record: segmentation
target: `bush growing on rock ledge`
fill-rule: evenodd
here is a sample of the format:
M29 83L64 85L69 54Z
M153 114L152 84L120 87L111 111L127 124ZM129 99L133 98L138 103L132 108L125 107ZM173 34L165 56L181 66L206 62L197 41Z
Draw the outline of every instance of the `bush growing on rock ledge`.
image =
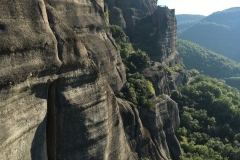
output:
M150 104L151 104L149 99L155 96L155 91L151 82L145 79L143 75L142 75L137 72L137 73L127 75L128 79L128 81L124 86L119 95L119 97L123 98L130 101L139 106L150 106Z
M126 36L124 32L121 28L122 27L120 27L116 25L111 25L110 28L112 33L112 37L114 38L117 43L126 43L126 39L125 38Z

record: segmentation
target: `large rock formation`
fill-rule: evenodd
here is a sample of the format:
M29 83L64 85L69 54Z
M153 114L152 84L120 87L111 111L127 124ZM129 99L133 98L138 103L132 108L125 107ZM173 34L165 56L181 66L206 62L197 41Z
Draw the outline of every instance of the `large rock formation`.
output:
M177 40L177 24L175 14L175 10L173 9L169 9L166 7L162 7L158 6L153 16L154 21L156 20L158 28L158 39L157 43L155 47L156 53L152 58L156 61L160 62L169 66L172 66L176 64L180 63L180 58L176 48Z
M142 11L147 14L152 14L156 8L157 6L157 0L106 0L106 2L111 9L111 7L115 7L119 8L124 11L125 9L132 8L138 9Z
M170 152L171 154L171 158L175 160L176 159L178 159L181 154L180 149L180 145L175 135L175 132L179 126L180 123L178 110L177 105L173 100L171 100L169 96L165 95L161 95L160 97L156 97L156 99L158 98L159 99L155 105L153 107L149 108L141 108L140 112L140 116L142 120L144 126L148 129L151 134L152 139L154 142L158 150L162 156L162 157L166 157L170 158Z
M99 68L88 58L87 50L76 34L61 21L53 8L41 1L34 0L30 2L21 2L3 1L1 8L7 8L1 15L1 24L5 26L5 30L1 30L0 50L0 61L1 66L0 75L1 82L0 103L0 128L1 132L0 137L0 159L4 160L11 159L88 159L131 159L131 153L126 141L121 119L119 114L117 102L113 92L99 72ZM112 68L117 68L115 64Z
M146 45L145 48L149 47L154 51L148 51L153 61L160 62L165 65L170 66L174 66L175 64L182 63L176 48L177 36L177 23L175 15L175 10L167 7L157 6L157 2L154 0L130 0L132 1L127 0L127 2L124 0L119 1L107 0L106 2L111 10L113 10L113 14L118 16L120 18L112 19L110 11L110 23L117 25L123 28L132 41L136 41L142 45ZM149 44L143 44L150 40ZM121 11L122 12L124 19L122 19ZM126 28L124 27L126 22ZM146 26L148 22L149 26ZM149 35L142 35L147 34Z
M154 66L147 68L142 71L142 73L146 79L147 79L151 82L152 82L155 92L156 95L167 94L169 95L170 93L169 82L167 73L164 70Z
M0 160L26 160L30 159L39 160L69 159L120 160L145 158L154 159L167 159L171 157L177 159L179 150L177 141L174 137L174 133L179 123L177 107L168 101L161 105L168 108L164 110L169 115L166 119L159 114L160 108L154 111L159 117L155 117L159 123L151 124L150 128L145 128L151 117L147 116L147 111L140 112L144 117L141 121L137 108L123 100L117 99L114 94L120 90L125 80L125 73L119 52L112 37L103 13L104 2L100 0L87 1L49 0L15 1L3 0L0 4L1 11L0 18L0 122ZM151 130L155 128L159 129L159 133Z
M119 26L124 30L126 30L126 23L123 16L122 10L116 7L112 7L110 11L111 14L109 14L109 21L111 25L115 25Z
M58 14L68 26L74 30L85 46L88 52L89 57L93 60L100 70L101 74L107 81L110 85L116 94L121 88L126 81L125 69L120 56L119 50L118 50L113 38L111 36L110 30L104 15L103 9L104 5L103 0L94 1L84 0L79 1L57 0L45 0L53 7L54 7Z

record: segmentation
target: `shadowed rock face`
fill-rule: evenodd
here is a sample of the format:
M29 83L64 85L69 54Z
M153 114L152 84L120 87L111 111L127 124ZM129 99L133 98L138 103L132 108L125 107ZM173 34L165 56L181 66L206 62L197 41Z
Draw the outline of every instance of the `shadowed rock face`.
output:
M166 7L160 7L159 5L153 15L153 19L158 23L158 41L155 48L157 55L151 58L156 60L156 61L160 62L169 66L172 66L181 62L180 59L179 55L176 48L177 34L177 24L175 14L175 10L173 9L169 9Z
M109 29L102 14L103 2L99 1L55 1L49 0L47 4L44 0L16 1L2 0L0 4L1 11L0 18L0 129L0 160L26 160L30 159L37 160L74 159L115 160L138 159L145 156L151 159L166 159L170 158L170 152L177 156L178 154L173 132L178 125L177 107L171 104L164 103L169 109L169 117L165 128L159 123L152 124L150 128L145 128L136 107L123 100L116 99L114 92L118 92L125 81L124 67ZM160 132L159 136L151 130L157 127ZM168 133L168 128L175 128ZM160 138L163 145L158 144Z
M114 6L123 10L124 11L126 9L131 8L135 8L140 10L147 14L149 14L153 13L157 6L157 0L106 0L105 3L107 3L109 7L114 7Z
M167 94L169 95L170 93L170 89L168 83L169 83L168 80L167 73L162 69L160 69L154 66L147 68L142 71L142 73L146 79L148 79L151 83L152 81L153 86L155 90L155 94L158 95L163 94Z
M120 26L124 31L126 28L126 23L123 16L122 10L116 7L112 7L114 8L111 8L110 12L111 14L109 16L109 21L111 25L115 25Z
M127 34L133 41L139 38L139 33L136 33L139 26L137 23L148 16L152 19L152 24L155 28L157 32L157 42L153 45L154 51L150 56L153 61L159 62L165 65L170 66L174 66L175 64L182 63L179 55L176 48L177 34L177 23L175 15L175 10L170 8L166 7L157 6L157 0L126 0L128 1L122 0L107 0L108 7L114 11L114 15L119 15L117 16L122 18L117 18L113 20L110 19L110 23L117 25L123 28ZM124 21L126 24L126 29L122 26ZM120 16L122 11L124 19ZM110 14L111 16L111 11Z

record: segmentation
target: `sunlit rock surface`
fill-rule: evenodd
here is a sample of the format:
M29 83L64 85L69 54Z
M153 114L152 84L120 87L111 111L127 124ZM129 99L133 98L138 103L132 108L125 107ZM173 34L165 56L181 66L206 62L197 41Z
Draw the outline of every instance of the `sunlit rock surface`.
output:
M145 158L154 159L169 159L172 153L172 157L177 157L179 150L174 132L179 123L178 116L178 110L175 104L170 100L162 102L160 106L153 110L140 111L140 116L135 106L125 100L117 99L114 94L119 91L126 80L124 68L117 48L103 13L104 6L103 1L94 1L80 0L71 1L63 0L59 1L49 0L16 1L2 0L0 4L1 11L0 18L0 122L0 160L26 160L30 159L39 160L69 159L120 160ZM167 119L160 114L162 106L166 107ZM148 125L152 113L156 113L153 117L157 123ZM153 131L155 127L160 132Z

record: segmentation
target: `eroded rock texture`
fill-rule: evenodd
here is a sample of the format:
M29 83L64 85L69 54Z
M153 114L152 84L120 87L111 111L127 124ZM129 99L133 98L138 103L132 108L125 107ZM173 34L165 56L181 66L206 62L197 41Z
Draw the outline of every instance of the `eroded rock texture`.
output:
M179 123L177 107L171 102L161 103L165 108L167 118L162 117L158 109L149 113L155 113L154 117L159 123L152 124L147 127L149 117L145 111L141 114L145 116L142 120L135 106L123 100L117 99L114 94L120 90L125 81L125 71L117 48L111 34L103 13L104 2L100 0L91 1L85 0L76 1L60 0L56 1L52 0L27 0L17 1L1 0L0 5L1 10L0 19L0 132L0 160L7 160L45 160L66 159L73 160L77 159L112 160L120 160L145 158L154 159L168 159L177 157L179 151L178 144L173 134ZM157 128L160 132L156 133L153 128ZM164 125L165 119L168 123Z
M1 22L6 28L1 31L1 41L0 61L1 66L0 75L1 82L0 103L0 128L1 132L0 137L0 159L4 160L25 159L123 159L131 159L131 153L126 141L121 119L119 114L117 102L113 92L106 81L102 77L97 66L88 57L86 48L73 31L62 22L52 7L43 3L45 2L35 0L30 3L25 1L18 2L6 1L0 3L2 8L7 8L1 15Z
M76 1L62 0L46 0L55 9L58 14L69 27L73 29L87 49L89 57L93 60L100 70L100 72L104 79L106 79L116 94L121 89L126 80L125 69L120 56L119 50L118 50L113 38L112 38L110 30L104 15L103 9L104 5L103 0L91 0L93 1L85 0Z
M126 23L123 16L122 10L116 7L112 7L110 11L111 14L109 14L109 21L111 25L115 25L119 26L124 30L126 30Z
M114 21L110 19L110 23L117 25L123 28L132 41L137 40L142 36L141 34L142 30L137 29L147 27L145 26L139 26L138 22L143 19L147 19L146 22L153 26L156 33L152 33L153 35L157 34L156 42L151 42L155 44L153 45L151 44L154 51L151 51L154 53L150 53L151 58L153 61L160 62L165 65L170 66L174 66L175 64L182 63L176 48L177 34L177 23L175 15L175 10L170 8L166 7L157 6L157 1L153 0L126 0L128 1L122 0L107 0L106 2L111 10L112 7L115 16L117 14L119 18L114 19ZM142 40L144 42L139 41L137 42L143 43L147 40L147 36L146 38ZM121 13L122 11L124 19L122 19ZM126 22L126 28L122 27ZM150 30L145 32L152 32ZM145 43L140 45L146 45ZM148 37L149 39L152 37ZM139 24L142 25L142 23ZM111 16L111 11L110 14ZM150 46L145 46L148 47Z
M149 14L153 13L157 6L157 0L106 0L105 3L107 3L109 7L114 7L114 6L123 10L124 11L126 9L131 8L135 8L140 10L147 14Z
M155 19L158 24L158 41L155 49L157 54L155 55L153 59L169 66L172 66L181 62L180 59L179 55L176 48L177 36L177 24L175 14L175 10L173 9L169 9L166 7L162 7L158 6L154 14L153 15L154 21Z
M146 79L148 79L151 83L152 81L153 86L155 90L155 93L156 95L167 94L169 95L170 93L169 83L168 76L165 70L164 72L164 69L160 69L157 67L153 66L148 68L147 68L142 71L142 73Z
M177 104L166 95L161 95L160 98L160 102L155 104L152 108L141 108L140 113L140 117L142 120L144 126L148 129L151 134L152 139L162 157L166 157L169 158L171 154L171 159L179 159L180 153L181 155L180 149L180 145L175 135L175 132L179 126L180 123L178 109Z

